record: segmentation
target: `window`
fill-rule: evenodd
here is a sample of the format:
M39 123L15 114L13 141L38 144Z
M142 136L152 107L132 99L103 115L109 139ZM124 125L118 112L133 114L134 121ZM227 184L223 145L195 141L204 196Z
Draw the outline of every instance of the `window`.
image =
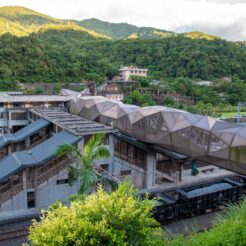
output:
M13 105L13 107L21 107L21 103L19 102L14 102Z
M99 166L106 171L108 171L109 165L107 164L103 164Z
M121 174L122 176L129 175L131 174L131 170L123 170L122 172L121 170Z
M35 193L33 192L27 192L27 205L28 209L33 208L35 208Z
M57 185L66 184L68 183L68 179L59 179L61 180L57 180Z

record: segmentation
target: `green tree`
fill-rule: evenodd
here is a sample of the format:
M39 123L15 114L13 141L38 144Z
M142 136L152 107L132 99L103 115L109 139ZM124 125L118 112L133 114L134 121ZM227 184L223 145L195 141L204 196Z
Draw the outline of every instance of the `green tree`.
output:
M65 144L58 146L56 153L59 157L65 154L69 154L73 156L80 164L80 168L76 169L70 166L69 173L69 181L71 185L75 178L79 177L80 182L80 186L79 193L82 194L89 194L93 186L95 186L97 181L101 178L100 174L96 171L95 166L95 161L98 159L105 159L110 157L110 152L108 146L103 144L104 136L103 134L96 134L91 137L88 142L84 147L84 151L82 154L77 148L70 144Z
M146 94L141 94L139 91L135 90L134 91L129 94L129 95L125 97L124 102L124 103L128 104L132 104L140 106L154 106L156 104L155 102L150 95Z
M117 190L109 194L101 188L95 193L79 201L73 201L69 207L56 203L47 213L43 213L40 222L36 222L31 226L29 238L32 246L50 245L57 246L68 246L72 245L76 246L91 245L96 246L107 245L116 246L139 245L140 246L161 245L161 233L159 225L151 215L151 211L153 206L153 202L146 199L143 200L136 196L136 191L130 186L128 182L124 182L119 186Z
M13 82L4 81L0 81L0 91L15 91L20 89L20 87L17 82L13 81Z

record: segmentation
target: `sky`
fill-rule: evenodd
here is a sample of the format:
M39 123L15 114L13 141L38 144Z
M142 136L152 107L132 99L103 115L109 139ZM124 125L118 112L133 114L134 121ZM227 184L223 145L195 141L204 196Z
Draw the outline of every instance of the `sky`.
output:
M57 18L81 20L91 18L96 18L114 23L125 22L139 26L149 26L179 32L200 31L219 36L233 41L246 40L246 0L0 0L0 6L7 6L14 5L23 6Z

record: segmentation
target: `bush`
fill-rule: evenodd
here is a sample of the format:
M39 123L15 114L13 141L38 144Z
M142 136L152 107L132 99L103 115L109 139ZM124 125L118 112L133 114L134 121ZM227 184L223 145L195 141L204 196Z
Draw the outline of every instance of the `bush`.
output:
M114 192L109 194L101 189L98 192L80 200L76 200L68 207L61 204L53 206L47 213L43 213L40 222L34 222L30 229L30 234L29 238L32 245L36 246L43 245L64 245L130 245L159 245L160 233L159 224L151 217L150 212L154 203L147 200L142 200L136 196L134 191L129 184L125 182Z

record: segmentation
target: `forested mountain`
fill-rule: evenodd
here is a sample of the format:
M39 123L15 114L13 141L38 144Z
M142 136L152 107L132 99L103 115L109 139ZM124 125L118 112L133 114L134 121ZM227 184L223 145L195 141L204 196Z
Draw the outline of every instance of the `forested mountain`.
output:
M64 32L65 29L67 33L70 30L71 33L75 34L78 39L82 37L83 41L87 36L89 41L92 38L108 38L103 35L99 34L92 30L89 30L81 26L76 24L75 21L57 19L23 7L0 7L0 35L7 33L17 36L26 36L35 33L46 33L46 36L49 35L57 34L59 31Z
M113 24L93 19L82 22L76 22L65 20L59 20L21 7L1 7L0 12L0 34L10 32L0 37L0 81L8 81L31 82L39 81L48 82L62 82L92 80L102 82L107 75L117 75L120 65L134 65L148 68L150 77L154 79L158 79L181 77L188 77L194 79L210 79L228 76L246 80L246 47L243 42L239 43L229 42L203 33L197 32L182 34L177 34L151 28L140 28L126 24Z
M111 23L99 20L94 18L80 21L72 20L65 20L54 18L49 16L23 7L15 6L7 6L5 7L0 7L0 35L7 33L17 36L26 36L32 33L38 32L42 29L54 29L58 30L64 28L67 30L70 28L74 31L83 32L85 31L95 37L103 38L120 39L143 39L164 38L176 36L183 36L188 37L194 39L203 39L212 40L217 39L217 37L203 33L199 32L194 32L179 34L172 32L155 28L149 27L139 27L125 23Z
M17 37L9 35L5 35L0 38L0 81L11 81L30 82L34 81L57 82L90 80L103 81L106 75L117 75L119 66L123 64L149 68L149 75L154 79L161 79L171 77L189 77L193 79L206 79L219 78L225 76L236 76L242 79L246 79L246 48L245 46L221 40L210 41L202 39L190 39L183 37L171 37L163 39L147 39L125 40L111 41L113 40L100 40L91 36L89 42L87 37L79 35L77 31L72 32L70 30L50 30L47 32L41 32L33 34L27 37Z
M159 29L148 27L139 27L125 23L112 23L103 21L93 18L77 22L79 25L84 27L95 31L99 33L110 37L113 39L125 39L133 37L138 38L155 38L173 36L176 34L174 33Z

